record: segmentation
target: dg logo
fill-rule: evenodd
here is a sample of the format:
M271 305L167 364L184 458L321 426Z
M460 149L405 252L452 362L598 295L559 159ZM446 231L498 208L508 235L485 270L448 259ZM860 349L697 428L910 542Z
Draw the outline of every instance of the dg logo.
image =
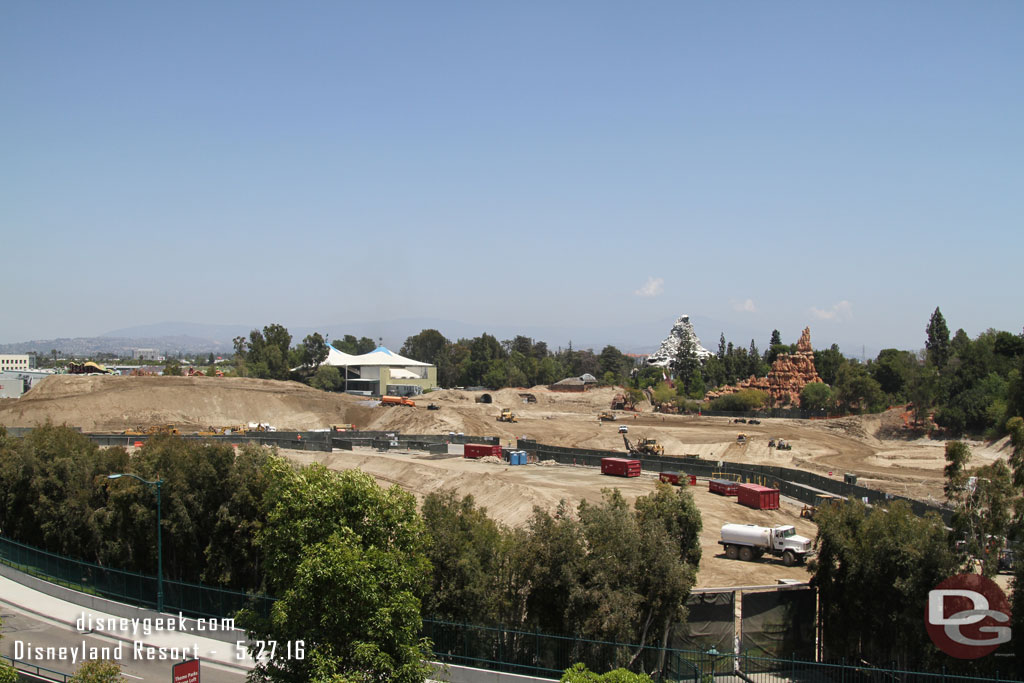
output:
M962 659L976 659L992 653L999 645L1010 641L1011 637L1009 603L1001 588L994 582L980 575L960 574L945 580L929 593L925 617L927 631L934 644L942 651L950 656Z

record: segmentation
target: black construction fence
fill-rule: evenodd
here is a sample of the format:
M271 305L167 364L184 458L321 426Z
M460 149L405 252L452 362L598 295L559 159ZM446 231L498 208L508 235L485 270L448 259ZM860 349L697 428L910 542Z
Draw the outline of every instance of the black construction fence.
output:
M351 450L355 447L375 448L379 450L394 448L406 450L422 450L434 454L446 453L448 444L482 443L489 444L500 444L500 439L496 436L452 435L410 435L393 432L377 431L277 431L273 432L250 432L238 434L218 435L178 434L178 438L234 444L253 443L264 445L273 445L283 449L330 452L334 449ZM118 433L88 433L87 437L100 446L130 446L143 444L154 435L137 435ZM18 436L24 436L28 430Z
M780 489L780 494L813 505L817 494L827 493L846 498L853 497L872 505L888 503L894 500L906 500L916 515L923 516L930 511L939 514L947 525L951 522L952 510L940 506L858 485L853 478L842 475L831 477L803 470L774 466L711 460L688 456L628 456L620 451L612 451L551 446L520 438L517 447L535 455L538 460L554 460L558 463L599 468L603 457L629 457L640 460L642 470L653 472L674 471L705 477L727 475L746 483L755 483Z

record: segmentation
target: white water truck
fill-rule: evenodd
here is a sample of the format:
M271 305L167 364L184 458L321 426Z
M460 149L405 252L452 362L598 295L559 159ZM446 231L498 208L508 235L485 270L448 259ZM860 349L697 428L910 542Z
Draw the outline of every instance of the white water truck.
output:
M720 545L724 546L726 555L730 559L740 559L746 561L760 558L766 553L782 558L784 565L791 566L803 562L811 552L811 539L797 535L792 525L767 527L750 524L736 524L728 523L722 526Z

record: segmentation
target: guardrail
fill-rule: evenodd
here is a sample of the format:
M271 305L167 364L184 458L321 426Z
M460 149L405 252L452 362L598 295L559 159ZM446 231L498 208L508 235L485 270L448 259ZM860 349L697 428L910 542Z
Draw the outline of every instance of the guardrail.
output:
M13 668L19 672L31 675L44 680L62 683L66 683L71 680L72 675L67 674L31 663L16 659L0 654L0 659L9 663Z
M78 591L154 610L156 606L157 581L156 577L136 572L112 568L56 554L5 538L0 537L0 562L29 575ZM250 608L266 618L274 599L266 595L252 594L216 587L165 579L163 583L165 612L180 612L188 617L217 618L231 617L243 608Z

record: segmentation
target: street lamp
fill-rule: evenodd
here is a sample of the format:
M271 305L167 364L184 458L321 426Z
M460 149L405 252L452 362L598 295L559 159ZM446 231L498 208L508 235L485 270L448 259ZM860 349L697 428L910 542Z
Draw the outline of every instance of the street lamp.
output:
M115 480L125 476L133 478L149 486L155 486L157 502L157 511L158 515L157 522L158 578L157 599L157 612L163 612L163 600L162 555L161 512L161 487L164 480L149 481L142 478L137 475L129 473L118 473L108 475L107 479Z

